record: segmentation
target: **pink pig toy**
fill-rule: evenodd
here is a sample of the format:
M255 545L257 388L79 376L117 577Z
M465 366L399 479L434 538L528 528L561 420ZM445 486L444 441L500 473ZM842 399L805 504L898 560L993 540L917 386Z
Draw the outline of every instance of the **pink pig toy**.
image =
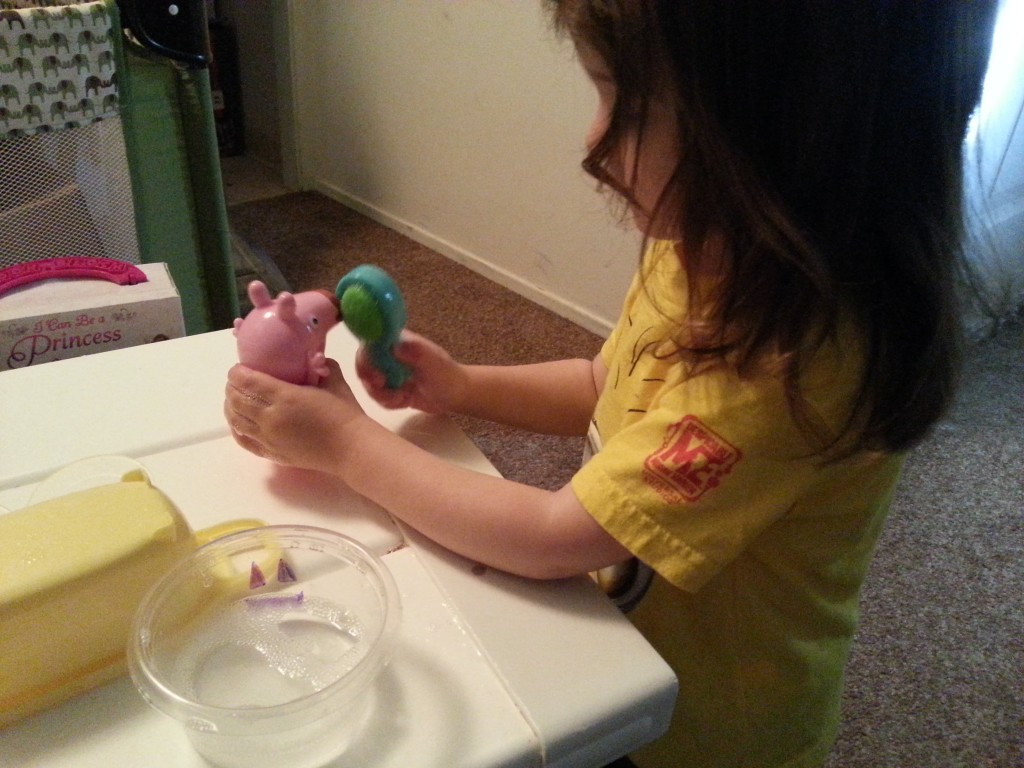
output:
M268 288L261 281L252 281L248 287L248 296L254 307L244 319L236 319L234 325L239 361L245 365L291 383L315 385L328 374L325 353L326 333L341 320L339 300L327 290L317 290L293 294L282 291L275 300L271 298Z

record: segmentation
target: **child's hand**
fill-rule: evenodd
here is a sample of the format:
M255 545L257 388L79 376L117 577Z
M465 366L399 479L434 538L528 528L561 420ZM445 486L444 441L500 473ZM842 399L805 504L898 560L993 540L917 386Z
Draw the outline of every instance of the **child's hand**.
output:
M225 394L224 413L236 442L250 452L282 464L334 473L347 456L347 427L360 418L367 418L334 360L327 360L328 375L317 387L291 384L241 365L234 366L229 372Z
M443 414L452 411L461 399L466 385L466 379L461 365L452 359L444 349L424 337L409 331L404 331L394 349L396 359L410 368L413 373L401 388L391 389L386 386L385 375L374 367L365 348L361 348L356 358L356 370L367 391L376 402L388 409L411 407L428 413Z

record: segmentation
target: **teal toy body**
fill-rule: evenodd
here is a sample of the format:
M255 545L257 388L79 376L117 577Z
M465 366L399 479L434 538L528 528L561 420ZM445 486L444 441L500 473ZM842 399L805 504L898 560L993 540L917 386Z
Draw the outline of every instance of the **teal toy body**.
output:
M373 366L385 374L388 388L399 388L409 378L410 370L394 358L393 349L406 322L407 317L404 300L397 286L387 273L373 265L362 265L352 270L339 281L335 293L340 302L343 321L349 328L366 346Z

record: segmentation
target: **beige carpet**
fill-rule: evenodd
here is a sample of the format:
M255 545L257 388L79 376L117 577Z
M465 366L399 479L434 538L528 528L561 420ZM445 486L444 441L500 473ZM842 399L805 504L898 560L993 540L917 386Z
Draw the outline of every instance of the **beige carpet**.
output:
M1024 768L1024 350L1021 324L1009 323L999 335L972 348L959 405L910 460L863 595L863 619L849 668L843 727L829 768ZM411 328L436 340L465 362L508 364L572 356L591 357L599 350L600 338L316 193L298 193L232 207L232 228L260 257L272 260L295 290L333 286L352 266L369 261L391 272L407 297ZM551 489L563 486L579 463L581 440L538 437L461 418L460 423L505 477Z

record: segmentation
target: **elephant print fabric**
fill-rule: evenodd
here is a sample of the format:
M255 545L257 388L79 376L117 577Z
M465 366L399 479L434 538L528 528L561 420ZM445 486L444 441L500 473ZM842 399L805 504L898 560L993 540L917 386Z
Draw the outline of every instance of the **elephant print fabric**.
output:
M0 0L0 139L26 136L89 124L118 114L118 92L115 59L114 18L107 0L85 3L28 2L21 0Z

